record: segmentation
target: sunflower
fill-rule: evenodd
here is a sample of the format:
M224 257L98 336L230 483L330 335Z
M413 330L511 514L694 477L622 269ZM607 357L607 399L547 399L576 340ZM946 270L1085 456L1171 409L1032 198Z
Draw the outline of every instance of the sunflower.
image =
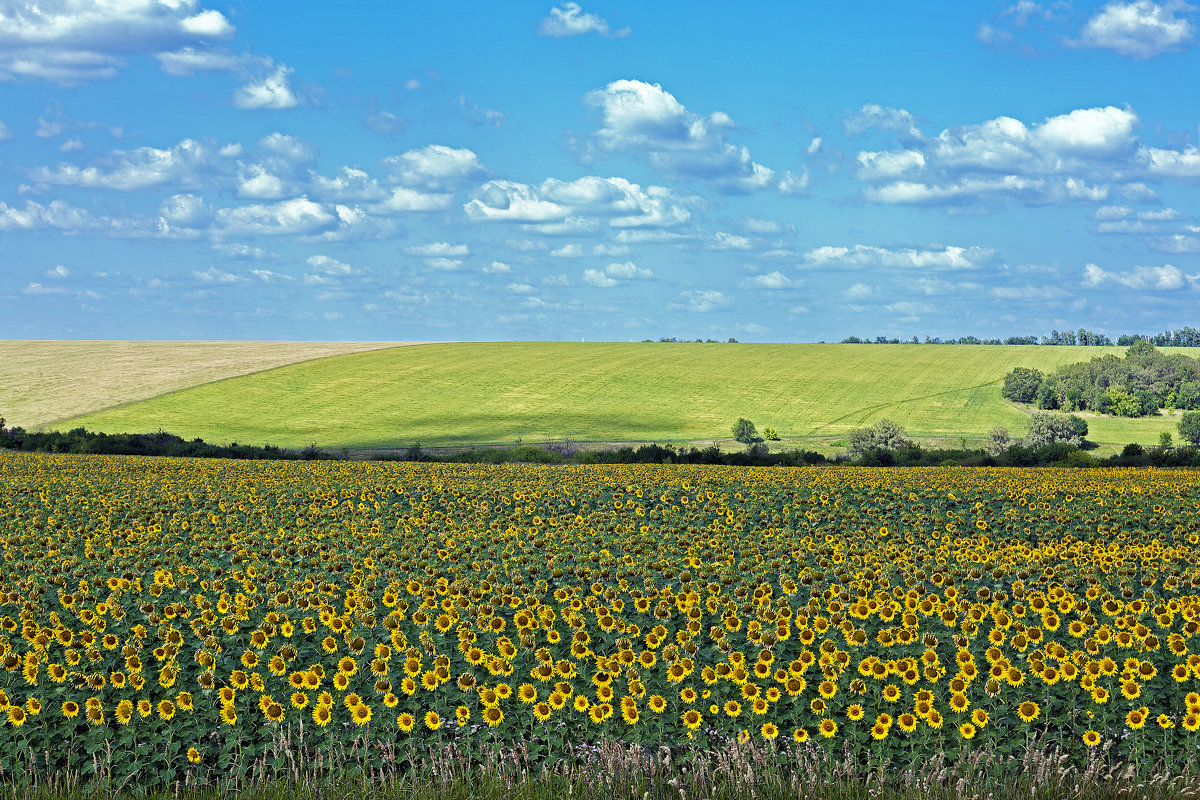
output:
M803 743L808 741L808 731L803 728L796 728L793 732L793 740L798 743Z
M916 728L917 720L916 716L911 713L906 712L900 714L897 718L897 725L906 733L912 732Z
M313 721L320 727L325 727L331 720L332 716L331 707L321 704L319 704L314 707L312 714Z
M62 707L61 708L63 716L67 718L76 718L80 712L80 706L74 701L69 700L62 703Z
M403 712L397 716L397 724L400 730L406 732L412 731L415 724L415 719L411 713L407 712Z
M467 706L461 705L456 708L456 720L458 725L465 726L469 720L470 716L470 710Z
M1040 709L1037 703L1030 701L1023 701L1018 707L1017 711L1018 715L1023 722L1029 723L1036 719L1040 714Z
M820 722L819 731L822 736L826 738L830 738L836 735L838 728L837 723L831 719L827 718Z
M1130 729L1135 730L1141 729L1145 725L1146 719L1146 714L1144 710L1139 708L1130 710L1127 714L1125 719L1127 724Z
M1089 747L1095 747L1101 742L1101 736L1096 730L1087 730L1082 736L1082 740L1085 745Z
M682 721L686 727L693 731L697 730L703 722L703 716L697 709L687 709L681 716Z
M536 720L542 722L546 721L552 714L552 706L545 702L538 702L533 707L533 712Z
M779 734L779 730L777 726L771 722L767 722L762 725L760 729L760 733L763 738L769 741L773 741Z
M976 733L976 727L970 722L963 722L959 727L959 731L962 738L968 740L974 737Z
M483 716L484 720L488 727L496 727L503 721L504 717L503 711L499 708L494 706L484 709Z
M976 707L972 712L971 717L972 723L979 729L981 729L987 725L990 719L988 712L984 709L980 707Z
M220 713L220 717L223 722L231 727L235 725L237 721L237 713L233 706L222 706Z
M192 763L199 763L202 757L200 751L195 747L193 746L188 748L186 755L189 762Z
M424 716L424 723L427 729L432 730L436 730L440 728L442 724L442 721L439 714L435 711L428 711Z

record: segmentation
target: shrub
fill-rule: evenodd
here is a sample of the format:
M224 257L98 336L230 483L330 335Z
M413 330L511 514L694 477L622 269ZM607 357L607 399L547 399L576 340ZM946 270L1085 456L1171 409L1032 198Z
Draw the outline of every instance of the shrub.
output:
M907 444L904 429L896 423L886 418L870 427L852 431L848 437L847 450L849 455L853 458L860 457L871 451L899 449Z
M1074 448L1080 447L1082 443L1082 437L1077 434L1074 425L1068 417L1042 412L1033 412L1032 417L1033 422L1030 432L1024 442L1027 447L1036 449L1045 445L1062 443Z
M1011 440L1008 429L998 426L990 430L988 442L985 448L990 455L995 456L1003 452L1010 446Z
M774 441L778 441L780 438L776 430L772 427L766 427L764 430L764 437L768 440Z

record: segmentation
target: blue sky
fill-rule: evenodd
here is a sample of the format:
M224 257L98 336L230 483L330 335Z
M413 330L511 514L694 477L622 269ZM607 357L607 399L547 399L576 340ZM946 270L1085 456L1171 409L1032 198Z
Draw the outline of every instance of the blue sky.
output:
M198 0L0 2L0 338L631 340L668 336L770 341L835 341L845 336L1006 336L1082 326L1111 333L1155 331L1200 323L1200 96L1197 7L1182 2L780 3L459 2L244 3Z

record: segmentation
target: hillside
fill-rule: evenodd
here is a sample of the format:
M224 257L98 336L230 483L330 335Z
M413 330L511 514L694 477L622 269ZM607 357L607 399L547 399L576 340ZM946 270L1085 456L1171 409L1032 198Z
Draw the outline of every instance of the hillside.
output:
M307 360L405 344L380 342L261 342L239 341L20 341L0 341L0 412L12 426L32 427L206 383Z
M315 442L325 447L390 448L418 441L427 447L571 438L580 441L701 441L728 438L731 423L740 416L777 429L788 446L830 445L853 428L890 416L919 438L981 439L997 424L1020 436L1028 427L1026 412L999 397L1003 375L1016 365L1052 370L1057 366L1120 350L1076 347L776 344L552 343L449 343L376 350L299 363L220 381L77 418L59 425L115 432L164 429L186 437L299 447ZM1113 446L1132 441L1155 443L1161 430L1174 430L1174 421L1165 417L1139 420L1091 418L1091 440Z

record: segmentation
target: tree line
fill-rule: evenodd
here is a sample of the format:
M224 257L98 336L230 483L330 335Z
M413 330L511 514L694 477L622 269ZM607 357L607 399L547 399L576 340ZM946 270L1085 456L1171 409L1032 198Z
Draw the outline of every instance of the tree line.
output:
M1147 342L1158 347L1200 347L1200 331L1190 327L1154 334L1124 334L1119 336L1115 342L1107 335L1081 328L1075 331L1068 330L1064 331L1052 330L1048 335L1010 336L1002 338L982 338L971 336L946 338L926 336L922 339L917 336L906 339L882 336L868 337L849 336L839 342L845 344L918 344L979 345L1033 345L1056 346L1127 346L1140 342Z
M1157 414L1160 409L1200 410L1200 360L1181 354L1164 354L1147 340L1136 340L1130 345L1123 358L1111 354L1088 361L1061 366L1048 376L1036 368L1017 367L1004 377L1002 396L1015 402L1034 405L1043 410L1089 411L1099 414L1134 417Z

